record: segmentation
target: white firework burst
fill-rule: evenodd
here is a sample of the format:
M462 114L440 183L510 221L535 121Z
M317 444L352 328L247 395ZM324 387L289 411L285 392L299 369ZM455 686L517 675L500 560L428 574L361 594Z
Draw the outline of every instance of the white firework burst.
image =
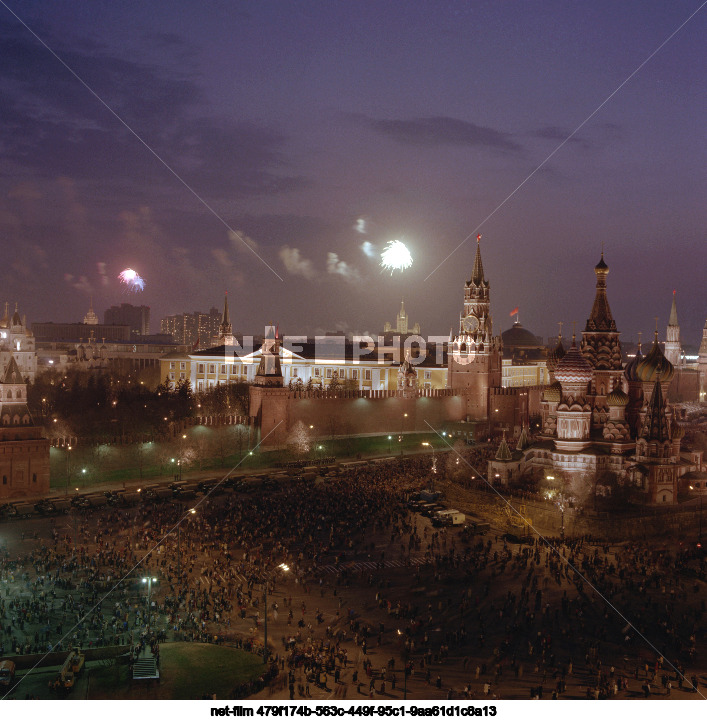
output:
M411 254L406 245L399 240L394 240L387 243L381 255L381 266L385 269L390 270L392 275L395 270L403 271L411 266L413 261Z

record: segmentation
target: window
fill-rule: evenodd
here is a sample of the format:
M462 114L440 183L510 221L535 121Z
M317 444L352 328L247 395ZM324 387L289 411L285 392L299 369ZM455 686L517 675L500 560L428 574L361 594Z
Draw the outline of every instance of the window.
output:
M175 378L175 374L174 372L170 372L169 375L170 380L174 380Z
M332 377L332 368L327 368L326 371L326 378L331 379Z
M197 367L197 371L199 374L203 374L204 372L204 365L203 363L199 363Z
M202 380L198 381L198 389L199 391L203 391L203 388L204 384Z
M292 370L292 376L296 378L297 376L298 378L298 369L297 367L293 367Z
M215 364L209 364L208 370L209 374L214 374L215 372Z
M175 362L170 362L170 369L175 369L176 365Z
M180 380L185 380L185 378L186 374L184 372L180 372Z
M365 369L364 374L364 379L367 380L371 381L371 370L369 369Z
M186 370L186 362L180 362L180 370Z
M359 374L358 369L352 369L351 371L351 375L352 379L357 380L359 376Z
M431 379L431 371L427 370L425 371L424 372L424 378L427 380Z
M317 367L315 367L314 370L314 376L316 377L320 377L321 373L321 369Z
M431 383L429 382L425 382L424 384L424 388L429 389L431 389Z
M222 364L220 368L220 373L224 375L226 374L226 365L224 364Z

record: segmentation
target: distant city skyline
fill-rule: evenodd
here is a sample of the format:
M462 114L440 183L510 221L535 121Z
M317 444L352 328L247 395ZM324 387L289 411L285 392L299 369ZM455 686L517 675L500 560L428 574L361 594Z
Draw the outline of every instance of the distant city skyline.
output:
M623 341L651 340L656 316L663 341L674 288L683 345L699 345L707 311L705 281L707 81L700 65L707 15L698 1L571 4L561 2L478 4L451 0L445 4L270 2L235 8L232 3L158 2L145 6L38 0L0 11L4 85L0 122L0 230L6 261L0 270L1 294L32 321L81 321L92 297L96 313L122 302L150 306L153 319L219 305L227 289L234 328L252 330L274 320L287 333L378 333L402 299L424 333L446 333L458 324L460 290L472 271L476 231L480 232L496 334L512 325L511 310L519 306L522 325L547 339L563 320L565 337L583 329L594 297L594 268L603 247L609 268L608 298ZM408 244L414 264L403 273L380 272L379 253L394 238ZM128 267L145 279L144 291L132 293L117 278Z

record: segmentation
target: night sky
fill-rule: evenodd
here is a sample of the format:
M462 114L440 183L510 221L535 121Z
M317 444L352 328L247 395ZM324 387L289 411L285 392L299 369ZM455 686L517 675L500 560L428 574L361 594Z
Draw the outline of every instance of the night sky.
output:
M403 295L412 321L420 321L423 334L445 334L458 325L463 283L471 275L476 233L480 233L496 333L512 325L509 312L518 305L522 324L543 337L557 332L557 320L584 326L594 297L594 269L604 244L610 304L624 340L651 337L657 315L662 340L675 288L683 343L698 345L707 313L705 231L707 224L707 61L707 5L697 13L509 199L515 189L700 7L702 0L557 2L505 1L308 2L0 0L0 288L0 300L18 301L29 321L82 321L92 293L97 314L119 301L151 305L153 333L164 315L221 305L227 289L235 331L259 332L267 321L278 322L283 333L380 332L385 320L393 321ZM377 255L392 238L406 241L415 262L403 275L381 272ZM116 278L125 266L135 268L147 281L142 294L127 294ZM8 11L8 6L95 92L95 96ZM467 242L434 270L467 237Z

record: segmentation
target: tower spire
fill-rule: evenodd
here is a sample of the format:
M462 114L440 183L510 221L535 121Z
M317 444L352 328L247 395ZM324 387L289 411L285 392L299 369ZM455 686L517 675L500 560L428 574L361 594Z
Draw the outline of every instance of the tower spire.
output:
M219 329L219 338L224 345L234 345L234 340L233 331L229 316L228 299L227 291L225 291L224 309L222 319Z
M474 264L471 278L471 282L475 285L479 285L485 281L480 248L480 242L482 235L478 233L477 238L477 246Z
M606 279L610 269L604 260L604 254L602 249L600 261L595 267L596 281L596 289L595 298L591 313L586 325L585 332L599 331L611 331L616 332L617 328L610 309L606 293Z

